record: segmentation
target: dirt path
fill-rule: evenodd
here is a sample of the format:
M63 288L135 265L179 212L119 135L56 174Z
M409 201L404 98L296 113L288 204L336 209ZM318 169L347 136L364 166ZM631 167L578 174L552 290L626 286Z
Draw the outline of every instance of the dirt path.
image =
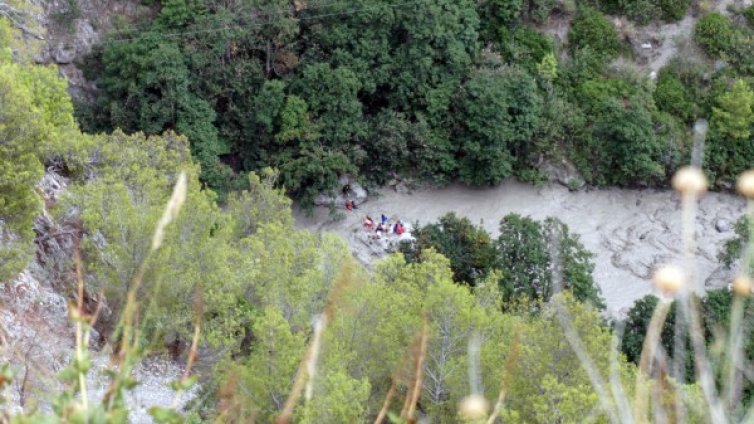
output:
M517 213L539 219L556 216L566 223L574 233L579 234L584 245L595 254L595 277L607 302L609 315L619 315L637 299L653 291L648 278L653 267L660 262L680 260L680 216L679 199L673 192L652 190L624 190L616 189L585 191L573 193L560 186L537 188L510 180L496 188L480 189L457 185L439 189L428 189L409 194L400 194L384 188L378 198L372 198L355 213L349 213L344 220L331 221L325 208L317 209L313 217L306 217L300 211L296 212L297 226L311 230L336 232L348 240L356 257L366 263L378 259L354 233L360 231L360 221L366 213L377 217L381 212L403 221L426 223L435 221L445 213L452 211L482 225L496 237L499 219L509 213ZM725 285L729 274L718 269L717 254L724 241L733 235L732 230L721 233L716 230L715 223L722 218L732 225L744 210L744 202L739 198L728 194L710 193L701 199L696 224L698 243L694 264L698 270L695 285L700 289L706 285Z

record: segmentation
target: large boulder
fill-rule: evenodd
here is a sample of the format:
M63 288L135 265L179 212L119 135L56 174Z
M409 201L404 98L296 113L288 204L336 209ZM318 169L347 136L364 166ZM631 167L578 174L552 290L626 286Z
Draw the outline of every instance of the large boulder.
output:
M52 48L52 57L57 64L69 64L73 61L76 56L76 47L72 43L66 42L60 42Z
M319 206L327 206L344 207L347 200L353 201L355 205L359 205L367 201L368 195L367 191L349 175L344 175L339 178L337 190L335 194L322 193L314 199L315 204ZM347 188L347 193L344 193L344 188Z
M573 164L565 159L557 162L553 162L548 160L543 161L538 170L552 182L557 182L573 191L582 189L586 186L586 182Z

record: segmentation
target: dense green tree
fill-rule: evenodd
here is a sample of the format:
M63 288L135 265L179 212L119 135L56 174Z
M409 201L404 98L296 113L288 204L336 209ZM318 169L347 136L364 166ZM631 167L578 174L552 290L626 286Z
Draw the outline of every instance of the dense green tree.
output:
M428 130L426 124L410 122L404 113L396 112L388 109L384 109L370 119L367 140L363 147L366 157L364 163L361 168L368 179L379 184L384 184L394 175L408 169L412 156L412 152L422 148L421 146L426 143Z
M736 43L738 35L735 28L730 20L720 13L714 12L704 16L697 22L694 33L694 39L706 52L715 57L719 57L732 49Z
M496 41L496 37L500 29L512 27L518 22L522 13L525 2L524 0L488 0L479 3L478 12L480 19L480 36L483 41Z
M754 157L754 146L751 142L752 133L751 127L754 122L754 94L745 81L739 79L728 89L717 96L715 104L712 108L711 128L705 144L705 167L712 176L714 181L721 185L732 184L742 172L751 167L751 162Z
M316 63L303 68L301 79L297 80L293 90L301 96L309 106L314 117L314 121L322 132L323 141L332 148L346 149L352 146L357 146L365 134L366 124L362 115L362 105L357 96L361 85L354 72L345 67L331 68L327 63ZM358 163L362 155L358 153L352 153L348 156Z
M566 225L555 218L548 218L543 223L515 214L510 214L501 219L500 232L497 242L498 265L503 273L499 283L505 299L520 297L548 301L552 295L562 290L571 290L576 298L600 308L604 307L604 302L591 274L594 267L591 259L592 254L585 249L578 240L578 236L571 234Z
M580 85L574 93L576 98L591 121L590 133L586 135L582 145L582 149L572 156L576 165L588 181L599 184L611 184L629 186L643 186L655 184L664 179L669 141L664 140L658 136L657 111L653 100L647 91L641 89L640 82L629 78L612 79L601 78L587 81Z
M301 359L305 351L305 344L304 333L294 333L279 310L272 308L267 308L254 325L255 342L249 355L245 360L231 367L226 378L237 378L238 390L252 394L244 399L252 405L243 407L252 410L257 419L271 422L278 415L288 395Z
M662 163L663 147L662 140L656 135L651 112L642 106L639 99L628 99L629 104L628 108L616 99L611 99L602 104L598 120L595 124L594 137L590 145L594 154L593 165L599 168L594 174L603 176L610 184L627 185L651 185L665 176L664 164Z
M586 48L588 48L595 52L601 60L606 61L614 58L621 52L621 45L617 31L611 22L598 11L592 8L584 6L580 8L573 21L568 36L570 50L573 52Z
M688 123L692 122L696 116L696 111L697 107L689 92L680 78L664 69L659 72L654 97L658 109L668 112Z
M751 228L750 228L748 217L740 217L734 225L734 236L726 241L722 249L718 254L718 259L726 268L731 269L735 263L739 260L745 251L745 249L749 242Z
M670 22L674 22L682 19L686 14L691 3L691 0L660 0L660 7L662 11L662 16L665 21Z
M525 157L529 140L539 122L539 117L542 107L542 100L532 77L520 69L507 67L502 69L492 70L481 69L475 72L470 80L459 91L454 109L457 119L456 134L459 141L459 175L463 181L477 185L493 185L512 175L515 161L519 155Z
M210 104L195 94L185 56L175 41L165 39L157 32L143 33L134 41L115 38L105 45L102 59L104 68L100 83L104 94L98 102L110 129L121 128L128 132L142 131L148 134L157 134L169 129L178 131L189 138L194 152L202 166L202 176L210 185L222 191L228 190L230 170L219 162L218 155L228 153L228 147L218 136L217 129L214 125L215 113Z
M751 109L754 105L754 93L749 86L744 80L737 79L733 84L730 90L717 98L717 107L713 107L712 122L719 130L723 134L734 139L747 139L751 134L751 127L754 122L754 110Z
M704 340L714 360L719 351L714 346L724 346L728 349L729 343L730 319L734 302L733 293L727 289L716 289L706 292L702 298L694 297L693 301L698 303L701 319L704 326ZM648 295L634 303L623 323L624 329L621 349L629 361L639 364L644 341L652 315L660 300L652 295ZM660 334L660 344L664 354L670 359L679 355L675 348L675 327L679 319L679 308L678 301L673 301ZM695 374L695 354L688 335L682 337L684 350L680 354L685 357L685 379L693 382ZM739 299L743 310L742 325L743 334L750 334L754 312L754 307L750 299ZM742 347L745 359L754 356L754 342L750 338L742 341ZM746 382L743 388L744 404L749 404L754 388L751 383ZM727 376L718 374L718 384L723 384Z
M412 234L416 240L414 244L405 244L401 247L410 261L420 259L423 250L433 248L449 259L454 276L455 281L473 285L487 276L495 267L496 254L494 244L489 234L483 228L475 226L466 218L457 216L453 213L448 213L439 219L438 223L415 228Z
M539 32L533 27L526 25L516 27L513 31L504 27L499 30L499 37L500 53L507 63L520 66L527 70L530 74L535 75L537 72L537 65L542 61L544 57L554 52L554 44L552 38Z
M7 21L0 16L0 122L0 215L0 281L5 281L23 269L31 258L33 237L32 226L34 217L42 211L42 198L35 188L44 174L44 165L52 163L55 159L81 157L81 145L76 142L82 139L73 120L73 106L66 92L66 81L58 76L54 68L28 65L12 60L11 45L14 36ZM76 162L70 161L71 169L75 170Z

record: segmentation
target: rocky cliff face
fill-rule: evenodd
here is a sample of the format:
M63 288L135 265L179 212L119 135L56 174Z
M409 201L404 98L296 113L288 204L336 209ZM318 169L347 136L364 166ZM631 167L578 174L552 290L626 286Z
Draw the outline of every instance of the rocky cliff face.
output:
M34 17L40 27L46 29L42 45L34 59L39 64L56 64L69 82L69 91L75 99L91 99L96 93L96 85L85 78L82 70L86 58L101 41L104 35L119 21L130 22L153 13L153 9L142 5L138 0L27 0L37 8Z
M68 303L76 296L71 281L71 258L78 232L74 213L55 219L44 211L34 222L36 236L36 257L18 277L6 284L0 284L0 362L7 359L12 365L17 376L4 396L9 400L8 404L0 405L0 412L7 409L11 414L39 409L49 411L58 391L63 388L57 377L58 373L70 364L74 350L74 326L68 318ZM170 382L177 380L183 372L181 365L163 357L151 357L142 361L135 367L133 377L140 383L129 395L129 421L135 423L152 422L147 410L153 406L171 407L176 393L169 387ZM110 349L95 330L90 338L93 365L86 380L91 403L101 401L110 381L103 372L111 368ZM44 204L48 207L54 204L67 189L67 180L50 168L38 185L38 191L44 195ZM196 394L194 389L182 397L181 405ZM96 303L97 299L87 299L87 303Z

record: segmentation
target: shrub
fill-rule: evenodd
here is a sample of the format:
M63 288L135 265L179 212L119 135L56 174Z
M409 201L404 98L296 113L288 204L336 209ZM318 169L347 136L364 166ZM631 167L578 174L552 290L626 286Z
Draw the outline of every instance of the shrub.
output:
M456 133L459 144L458 160L460 177L463 181L476 185L495 185L512 174L514 164L520 153L524 151L539 123L542 100L534 80L529 74L515 67L507 67L497 70L480 70L474 73L471 78L459 91L455 108L457 118Z
M624 3L624 14L630 19L641 25L645 25L662 13L660 6L653 0L632 0Z
M568 37L570 49L573 52L585 48L589 48L599 55L606 61L615 57L621 52L621 45L617 31L610 21L598 11L589 7L582 7L577 14L572 24Z
M448 213L439 219L437 223L419 227L413 232L416 242L413 246L403 244L402 249L407 258L411 261L417 261L421 256L422 250L433 248L449 259L455 281L473 285L482 278L486 277L495 266L496 255L495 247L489 234L483 228L473 225L468 218L457 216L453 213Z
M480 38L486 41L492 41L495 37L501 27L509 27L519 21L524 0L488 0L490 1L478 2L478 12L480 19Z
M654 99L658 109L669 113L688 123L692 121L696 116L697 112L697 106L692 100L690 95L684 83L676 76L664 70L659 73L655 91L654 92Z
M753 4L743 9L742 14L746 19L749 23L750 25L754 25L754 4Z
M735 46L737 36L736 31L731 21L720 13L715 12L702 17L697 23L694 34L694 40L700 46L710 55L716 57L720 57Z
M500 235L497 242L498 265L503 272L499 285L506 300L520 296L548 301L557 289L554 285L559 281L555 279L560 278L564 289L571 289L575 297L598 308L604 308L604 302L601 297L600 290L593 280L592 273L594 266L592 262L592 253L586 250L579 240L578 236L570 233L568 227L556 218L547 218L543 223L515 214L508 214L500 221ZM560 276L554 275L553 252L559 255Z
M690 0L659 0L660 6L662 13L662 18L666 21L670 22L674 22L682 19L685 15L688 9L690 4Z
M536 73L537 64L539 64L545 56L554 52L554 44L552 38L544 34L529 26L521 26L512 31L504 27L499 30L500 38L500 50L503 57L509 63L515 63L523 67L532 74Z

